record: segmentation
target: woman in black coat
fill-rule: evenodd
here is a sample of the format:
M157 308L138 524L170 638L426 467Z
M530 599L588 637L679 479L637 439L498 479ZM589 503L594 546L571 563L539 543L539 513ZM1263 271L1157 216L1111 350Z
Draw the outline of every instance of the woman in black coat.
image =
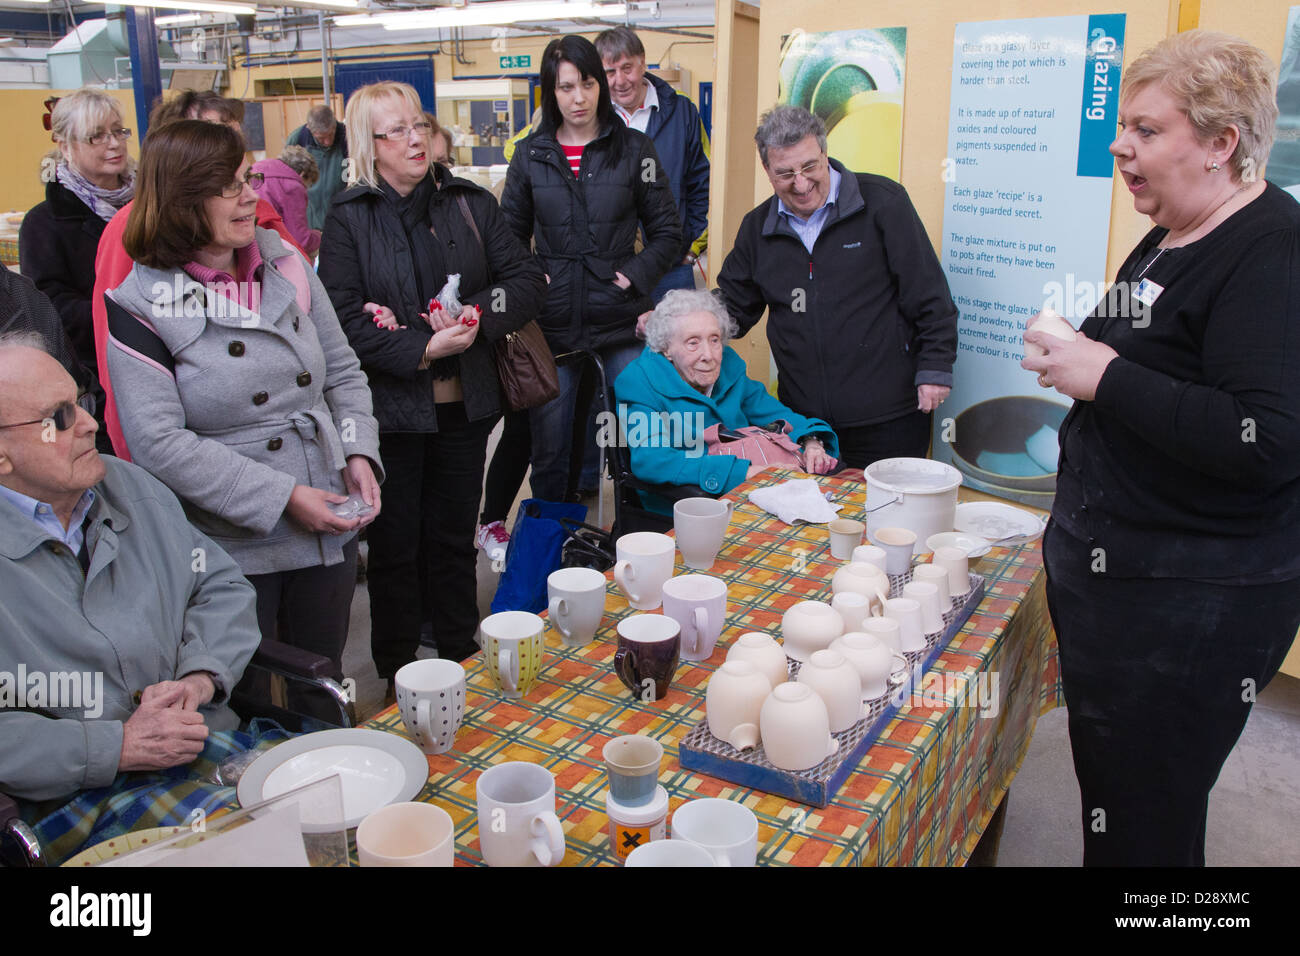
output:
M358 90L349 100L346 121L356 183L334 198L323 234L318 270L345 332L369 378L387 475L382 513L370 527L367 577L371 599L372 653L380 676L391 680L397 669L413 659L420 640L422 594L431 580L434 634L440 657L459 661L475 652L478 620L474 534L488 437L503 408L491 345L536 317L546 287L542 270L506 226L492 194L431 162L431 130L415 90L404 83L376 83ZM451 274L459 274L462 311L454 316L428 306Z
M132 131L124 128L119 103L102 91L84 88L58 100L51 117L52 134L59 149L59 158L47 157L41 172L46 184L46 200L33 208L24 218L19 235L20 269L56 307L80 364L93 375L98 366L91 314L97 245L109 219L134 196L134 174L126 147ZM102 417L103 401L97 402L100 450L110 451Z
M678 258L682 231L667 176L648 136L626 127L613 110L602 62L593 44L581 37L567 36L552 41L544 52L540 69L543 119L539 129L519 144L512 158L501 205L511 229L524 243L532 240L550 281L540 322L554 354L587 348L600 354L611 382L643 349L635 330L638 316L654 308L650 293ZM566 491L580 366L560 367L561 396L531 413L532 490L535 497L562 501ZM638 225L644 231L644 248L635 252Z

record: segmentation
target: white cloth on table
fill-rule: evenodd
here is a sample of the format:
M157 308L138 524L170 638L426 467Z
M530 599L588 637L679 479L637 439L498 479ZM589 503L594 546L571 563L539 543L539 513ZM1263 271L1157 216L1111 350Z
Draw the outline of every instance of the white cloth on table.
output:
M763 487L750 492L748 496L750 501L787 524L792 524L798 521L821 524L833 520L842 506L828 502L816 481L812 479L796 479L787 481L779 485Z

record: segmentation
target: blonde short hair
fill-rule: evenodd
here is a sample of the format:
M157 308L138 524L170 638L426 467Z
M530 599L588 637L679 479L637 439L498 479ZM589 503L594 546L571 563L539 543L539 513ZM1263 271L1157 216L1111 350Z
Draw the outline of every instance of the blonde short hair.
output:
M122 120L122 108L118 101L102 90L84 87L59 99L52 112L51 129L56 142L84 141L98 130L111 124L112 118L116 117L119 124Z
M346 105L345 120L349 154L357 180L377 189L379 185L379 177L375 170L375 140L371 117L377 103L394 98L404 102L414 116L422 120L424 116L424 108L415 89L408 84L395 82L381 82L364 86L355 91Z
M1172 96L1202 142L1208 142L1232 125L1237 127L1241 138L1229 162L1230 175L1237 180L1246 169L1263 170L1275 137L1277 117L1275 67L1262 51L1241 39L1227 34L1191 29L1171 36L1141 54L1123 75L1121 100L1154 83Z

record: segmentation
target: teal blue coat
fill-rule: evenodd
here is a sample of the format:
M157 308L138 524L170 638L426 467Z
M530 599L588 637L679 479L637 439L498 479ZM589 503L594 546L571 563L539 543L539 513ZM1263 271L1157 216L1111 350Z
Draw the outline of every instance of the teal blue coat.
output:
M745 361L732 349L726 346L712 395L705 395L684 380L666 357L647 348L614 382L620 420L626 430L632 471L640 479L649 483L678 485L695 484L712 496L722 495L744 481L751 462L736 455L706 455L701 432L707 427L721 424L731 429L783 420L790 424L794 441L816 433L831 456L839 457L838 440L825 420L801 416L772 397L760 382L747 377ZM671 514L662 501L646 501L648 507ZM678 413L667 421L659 414Z

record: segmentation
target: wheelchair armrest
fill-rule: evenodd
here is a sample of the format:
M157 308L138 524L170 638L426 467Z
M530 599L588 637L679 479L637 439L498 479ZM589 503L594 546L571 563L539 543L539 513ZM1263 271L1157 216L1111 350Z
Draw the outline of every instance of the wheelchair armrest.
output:
M671 502L693 497L699 497L716 498L717 496L706 492L698 486L691 484L684 485L662 484L651 484L631 476L627 481L628 486L648 493L657 495Z
M250 661L248 666L262 669L288 677L298 677L313 680L329 677L331 663L329 659L321 655L281 642L263 639Z
M0 793L0 865L23 867L45 867L46 859L33 831L21 818L16 802L8 795Z

